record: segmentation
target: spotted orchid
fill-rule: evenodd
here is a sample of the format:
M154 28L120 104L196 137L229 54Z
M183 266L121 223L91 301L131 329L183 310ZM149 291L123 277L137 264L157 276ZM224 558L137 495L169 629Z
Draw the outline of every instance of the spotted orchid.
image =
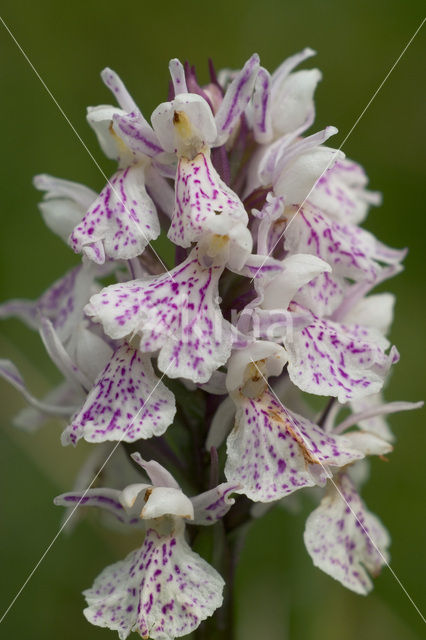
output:
M101 77L119 104L89 107L87 118L105 155L117 162L117 169L99 195L89 187L41 173L33 183L44 194L39 207L45 224L83 258L80 264L53 283L36 301L16 299L0 304L0 318L16 317L40 335L48 355L62 374L62 382L41 399L34 397L17 367L9 360L0 360L0 376L22 394L29 405L15 417L15 425L33 432L54 416L62 421L62 445L89 443L91 449L74 482L74 489L57 497L54 503L67 507L62 527L76 526L76 508L94 506L104 511L103 523L140 534L140 546L124 559L105 568L85 592L87 621L116 631L122 640L135 630L142 638L169 640L194 632L206 639L222 633L230 612L235 552L250 522L276 504L288 505L302 494L320 501L307 520L304 540L315 565L356 593L365 594L372 588L371 580L388 561L389 534L360 498L361 477L367 475L369 457L390 455L394 438L384 416L421 407L421 403L383 401L383 389L399 354L387 336L393 318L394 296L372 289L400 272L406 251L388 247L361 226L371 205L380 205L380 195L367 189L368 179L362 167L325 143L338 131L333 125L306 136L315 119L314 93L322 74L316 69L295 69L315 53L306 49L287 59L270 75L255 53L239 70L210 71L210 83L200 86L194 67L171 59L169 94L147 120L116 73L106 68ZM150 243L162 234L160 255ZM192 549L203 549L206 560Z

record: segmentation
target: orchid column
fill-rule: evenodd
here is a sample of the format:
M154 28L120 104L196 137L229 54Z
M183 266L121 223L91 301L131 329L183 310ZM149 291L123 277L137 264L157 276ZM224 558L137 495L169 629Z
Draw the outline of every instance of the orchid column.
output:
M239 548L251 523L270 508L305 490L315 507L307 521L304 541L315 565L356 593L366 594L388 557L389 535L378 518L369 512L358 492L368 456L390 454L393 438L384 415L416 408L422 403L385 402L380 394L399 355L386 336L392 320L394 298L390 293L371 294L374 287L401 271L405 251L389 248L359 226L380 196L366 189L367 177L361 167L324 143L337 132L333 126L306 136L315 119L314 92L321 75L317 69L294 71L314 51L307 49L288 59L271 75L253 54L240 71L211 71L210 84L200 87L193 67L172 59L169 100L158 105L149 124L116 73L106 68L101 76L120 106L89 107L87 117L106 156L117 161L117 169L99 195L87 186L41 174L33 182L44 194L40 209L45 223L81 257L81 263L59 279L36 301L13 300L0 305L0 317L16 316L40 334L47 351L64 380L43 399L34 398L12 361L0 360L0 374L25 396L28 406L15 418L16 427L34 432L52 415L66 422L60 439L64 447L86 440L93 448L71 491L55 498L55 504L68 507L62 526L75 526L78 507L98 507L107 526L114 520L122 530L140 529L140 546L121 561L106 567L83 594L87 604L84 614L90 623L117 631L121 640L136 631L143 638L169 640L195 632L202 638L233 637L232 586ZM159 255L154 242L162 234L169 239L169 255ZM325 398L319 415L310 408L308 393ZM210 546L205 559L196 552Z

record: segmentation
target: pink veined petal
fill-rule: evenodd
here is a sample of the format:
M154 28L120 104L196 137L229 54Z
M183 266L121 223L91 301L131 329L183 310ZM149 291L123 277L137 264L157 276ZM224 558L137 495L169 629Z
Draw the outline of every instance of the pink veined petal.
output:
M227 89L221 104L215 118L217 127L218 135L215 146L223 145L228 138L251 99L259 67L259 58L258 54L253 54L245 64L241 71L239 71Z
M267 388L260 398L249 399L241 395L235 399L237 410L235 426L227 441L227 459L225 467L225 475L227 480L241 485L241 492L254 501L269 502L280 499L301 488L324 484L329 474L328 466L341 466L362 458L363 454L349 446L345 438L328 436L321 428L304 418L285 409Z
M142 352L154 352L159 349L158 368L170 377L182 377L197 382L207 382L213 372L226 362L230 354L232 340L231 325L223 319L218 302L218 282L224 266L202 269L197 258L197 249L194 249L186 260L172 271L146 280L136 280L107 287L99 294L92 297L85 311L102 323L106 333L114 338L122 338L132 333L141 335L140 348Z
M194 509L194 518L190 523L196 525L209 525L213 524L224 517L236 500L229 496L240 488L239 485L230 483L223 483L208 491L191 498Z
M186 247L197 241L207 232L213 229L215 218L219 217L231 228L238 223L248 224L248 216L240 199L220 178L212 164L209 151L205 150L190 160L185 157L181 157L178 164L175 187L175 206L171 224L168 234L169 239L176 244Z
M320 257L331 265L335 274L355 280L366 279L376 279L381 269L380 263L389 264L399 263L405 256L406 250L394 250L384 246L370 232L349 223L341 223L329 218L316 208L305 204L292 219L287 226L284 237L284 248L291 253L309 253Z
M316 566L354 592L365 595L371 590L372 584L368 572L374 577L378 575L382 567L388 560L389 534L377 518L368 511L347 474L342 473L335 481L337 488L330 486L329 490L319 506L307 519L304 537L306 548Z
M114 130L127 146L136 154L144 155L150 157L154 157L163 152L163 149L154 131L139 111L123 114L116 113L113 117L113 126Z
M34 301L22 300L11 300L0 305L0 318L17 317L28 326L33 329L38 330L40 326L40 314L50 319L62 341L68 340L76 323L82 318L82 310L91 294L95 293L98 288L94 279L96 274L93 269L84 265L79 265L69 271L62 277L53 283L42 295L39 299Z
M141 526L141 519L132 515L128 515L120 501L121 491L113 489L103 488L97 489L90 489L86 491L72 492L65 493L55 497L54 504L58 506L73 507L96 507L107 511L115 516L121 523Z
M288 371L290 378L294 384L304 391L320 395L335 396L341 403L377 392L381 389L390 366L398 360L398 354L394 348L386 355L389 342L377 329L354 324L341 324L320 318L311 313L311 321L307 327L287 333L283 340L289 356ZM290 309L300 312L303 308L293 302Z
M121 640L125 639L131 631L136 631L143 637L155 640L168 640L188 634L199 626L200 622L211 615L221 605L224 582L220 575L197 554L191 550L184 538L182 529L173 531L167 536L161 535L154 529L148 529L145 539L141 548L130 553L126 559L108 567L97 577L92 587L84 592L88 607L83 611L86 617L92 624L117 630Z
M271 141L272 135L271 106L271 77L268 71L262 67L260 67L255 83L254 87L252 107L252 125L254 137L257 142L264 144Z
M92 260L100 264L104 263L105 257L113 259L129 259L140 255L150 241L158 237L160 233L160 227L154 203L146 192L145 186L144 167L137 165L133 165L127 168L117 171L92 205L80 223L74 230L70 237L70 245L76 253L83 252Z
M95 280L96 273L94 268L90 265L82 264L70 270L63 277L58 280L41 296L37 302L37 309L41 315L50 319L54 328L62 342L66 342L72 334L76 326L83 319L83 308L91 295L100 289Z
M23 322L28 327L37 331L39 325L38 320L37 302L23 299L12 299L5 302L0 305L0 319L17 318Z
M149 356L140 353L125 343L114 352L105 368L98 377L83 406L62 435L62 444L75 444L82 438L89 442L103 442L107 440L117 440L128 442L162 435L173 421L176 410L173 394L155 374Z

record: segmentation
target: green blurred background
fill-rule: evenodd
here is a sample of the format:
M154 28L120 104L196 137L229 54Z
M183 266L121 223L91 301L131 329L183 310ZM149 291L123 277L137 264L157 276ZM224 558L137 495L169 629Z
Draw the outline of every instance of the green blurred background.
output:
M319 52L314 62L325 74L316 94L317 118L313 131L333 123L341 131L330 144L338 146L422 20L423 2L344 2L339 1L221 0L211 3L168 1L127 3L42 0L38 2L1 1L1 15L106 173L113 168L103 157L85 121L85 107L111 101L98 76L107 64L120 73L147 117L168 92L167 60L176 56L197 65L201 81L207 81L206 62L211 55L217 67L239 67L254 50L260 54L263 65L272 70L287 56L309 45ZM366 167L372 188L383 191L385 205L371 214L366 226L391 246L410 248L405 272L387 286L397 295L396 318L391 337L402 354L386 393L389 400L424 399L425 271L424 171L425 33L420 32L344 147L344 151ZM238 568L237 626L239 640L263 636L269 640L414 639L424 637L421 619L391 572L385 568L369 598L356 596L314 568L303 546L302 534L309 507L308 503L295 515L278 508L253 526ZM0 56L2 143L1 174L1 300L16 296L34 298L78 259L44 227L36 206L40 196L31 186L32 175L43 172L83 182L99 190L104 185L102 176L4 28L0 25ZM0 382L2 414L0 547L2 575L0 608L4 610L56 533L62 513L52 505L52 496L71 487L73 475L87 452L82 444L75 450L61 449L57 424L51 424L33 437L18 432L10 426L10 418L24 402L6 383ZM89 586L100 570L135 546L135 539L103 531L94 520L84 521L72 536L58 539L0 627L0 636L8 639L113 638L112 632L91 627L83 618L81 590ZM373 461L371 478L362 492L371 510L378 514L393 535L391 567L421 610L425 600L425 456L424 413L420 411L391 418L399 442L389 462ZM0 326L1 357L13 358L25 374L34 393L42 394L57 377L35 335L10 320Z

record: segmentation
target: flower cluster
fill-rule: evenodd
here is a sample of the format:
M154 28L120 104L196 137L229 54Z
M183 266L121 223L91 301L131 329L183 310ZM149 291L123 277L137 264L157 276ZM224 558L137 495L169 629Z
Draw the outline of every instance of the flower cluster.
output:
M84 614L91 623L117 630L122 639L135 630L144 638L172 639L192 632L221 605L224 581L219 572L191 548L204 526L220 527L223 540L271 506L303 488L324 487L324 496L307 520L304 540L315 565L355 592L365 594L387 558L388 534L378 519L368 511L358 492L367 456L382 456L392 451L392 436L383 415L418 407L420 403L384 403L379 394L399 354L386 337L392 318L394 299L390 293L370 294L375 286L399 272L406 251L388 248L359 225L381 197L366 189L367 178L361 166L324 144L337 131L333 126L306 136L315 118L313 94L322 74L316 69L294 70L315 52L308 48L284 61L272 75L262 67L255 53L239 71L210 72L210 83L200 87L193 67L171 60L169 99L154 110L149 124L116 73L106 68L101 77L119 105L89 107L87 119L107 157L117 161L117 169L99 194L85 186L46 175L37 176L33 184L45 194L39 206L45 223L82 257L81 263L58 280L36 301L12 300L0 306L0 317L16 316L40 334L48 353L64 378L42 401L33 397L12 362L0 360L0 374L23 393L30 406L15 417L16 426L35 431L52 415L66 420L61 444L76 446L81 439L96 444L72 491L54 499L71 514L77 506L98 506L123 524L141 529L141 546L123 560L106 568L84 594L87 604ZM316 416L302 392L330 398ZM176 250L160 257L154 242L162 233ZM86 486L108 458L103 477L111 486Z

